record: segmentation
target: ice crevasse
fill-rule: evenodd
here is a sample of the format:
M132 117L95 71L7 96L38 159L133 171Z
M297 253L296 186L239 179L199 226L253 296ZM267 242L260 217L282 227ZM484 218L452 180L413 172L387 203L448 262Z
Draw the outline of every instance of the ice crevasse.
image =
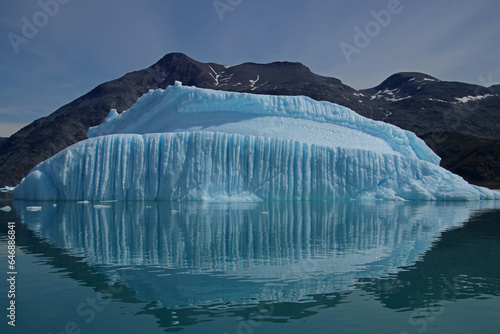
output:
M383 122L368 119L347 108L328 102L319 102L303 96L273 96L226 92L183 86L179 81L174 86L150 91L142 97L129 109L120 114L112 109L104 123L87 131L89 139L75 144L36 166L13 191L17 199L44 200L238 200L322 200L347 199L422 200L469 200L500 199L499 192L469 184L462 178L440 167L438 156L413 133Z

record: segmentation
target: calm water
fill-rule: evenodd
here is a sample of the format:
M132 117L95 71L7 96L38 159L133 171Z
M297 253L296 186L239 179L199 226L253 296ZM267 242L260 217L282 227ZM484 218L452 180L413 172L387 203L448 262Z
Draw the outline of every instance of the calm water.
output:
M0 211L0 268L6 278L8 270L7 245L8 222L16 222L16 329L7 326L8 286L6 279L0 281L2 312L1 333L152 333L172 332L191 333L406 333L498 333L500 327L500 203L489 202L473 203L297 202L233 203L131 202L80 203L66 202L21 202L2 199L0 207L11 206L12 212Z

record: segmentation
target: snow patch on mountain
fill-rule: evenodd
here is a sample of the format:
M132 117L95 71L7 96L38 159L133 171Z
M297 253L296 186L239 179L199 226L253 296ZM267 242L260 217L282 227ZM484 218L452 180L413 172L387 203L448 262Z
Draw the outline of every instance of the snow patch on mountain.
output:
M495 96L491 94L485 94L487 95L471 96L467 96L459 98L456 98L457 101L461 103L467 103L471 101L481 100L490 97Z

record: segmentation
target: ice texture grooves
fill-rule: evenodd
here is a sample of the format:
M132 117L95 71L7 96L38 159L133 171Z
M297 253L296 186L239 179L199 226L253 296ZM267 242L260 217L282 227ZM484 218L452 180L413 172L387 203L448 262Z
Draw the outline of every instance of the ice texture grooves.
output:
M430 162L397 154L383 154L367 150L320 146L292 140L217 132L192 131L156 134L123 134L97 137L75 144L39 165L28 175L14 191L14 197L21 199L52 200L202 200L245 201L285 199L304 200L355 199L422 200L474 200L499 198L498 193L470 185L461 178Z
M342 146L348 143L355 143L358 136L365 135L384 143L393 150L407 157L416 158L439 164L440 158L419 138L413 133L383 122L375 121L361 116L348 108L328 102L319 102L305 96L275 96L228 92L184 86L177 82L175 86L170 86L165 89L152 90L139 99L133 107L119 115L112 109L105 123L88 130L88 138L109 134L126 133L142 134L192 130L209 130L243 134L260 135L279 138L286 134L298 136L303 129L297 129L298 120L303 121L303 128L307 128L311 131L306 141L325 141L328 146ZM383 144L373 150L374 145L367 148L362 145L369 145L371 139L359 141L360 148L377 151L383 149ZM328 131L343 131L340 135L328 139ZM315 130L322 130L315 135ZM276 118L280 120L276 125ZM282 129L276 129L277 125Z

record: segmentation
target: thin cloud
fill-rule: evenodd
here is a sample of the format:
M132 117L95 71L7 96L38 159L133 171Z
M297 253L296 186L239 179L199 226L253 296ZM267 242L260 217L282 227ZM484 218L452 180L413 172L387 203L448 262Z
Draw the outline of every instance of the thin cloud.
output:
M10 122L12 123L4 122L0 122L0 137L9 137L24 127L30 123Z

